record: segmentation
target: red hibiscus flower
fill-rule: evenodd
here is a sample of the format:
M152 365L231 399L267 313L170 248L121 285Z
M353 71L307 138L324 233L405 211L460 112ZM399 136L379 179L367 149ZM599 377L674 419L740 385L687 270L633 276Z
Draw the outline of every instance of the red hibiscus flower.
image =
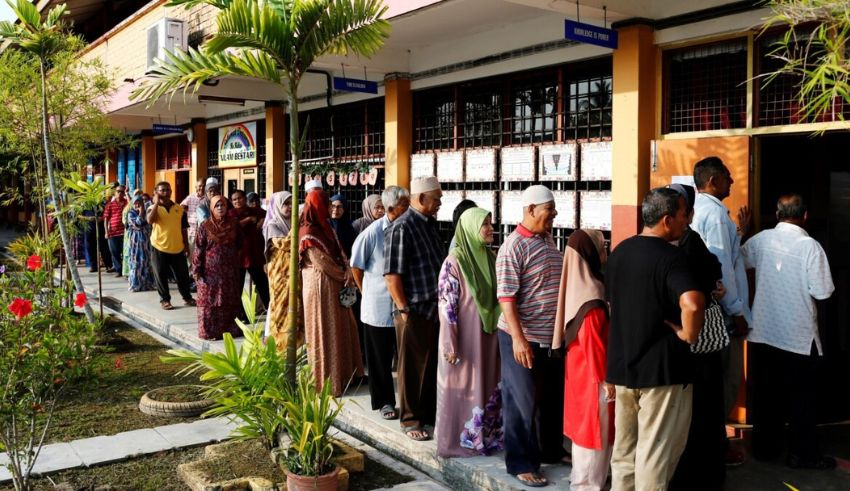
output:
M28 258L27 263L27 268L31 271L36 271L42 267L42 259L37 255L33 255Z
M116 356L114 363L114 368L117 369L121 369L123 366L123 361L121 357L122 356Z
M81 308L85 306L87 302L87 298L85 293L81 292L76 294L74 305L77 307Z
M21 298L15 298L12 303L8 306L8 310L15 315L18 320L20 320L30 314L33 310L31 301Z

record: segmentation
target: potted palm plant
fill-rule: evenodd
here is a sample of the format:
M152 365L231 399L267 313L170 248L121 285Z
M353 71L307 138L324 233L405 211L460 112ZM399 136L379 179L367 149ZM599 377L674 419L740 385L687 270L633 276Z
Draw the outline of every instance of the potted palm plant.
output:
M332 461L334 450L329 433L331 426L341 409L341 402L331 394L331 383L326 382L321 390L318 389L309 366L303 366L298 373L297 386L297 395L285 403L286 410L282 425L289 438L289 445L283 456L284 470L287 476L287 491L324 490L337 490L339 467Z

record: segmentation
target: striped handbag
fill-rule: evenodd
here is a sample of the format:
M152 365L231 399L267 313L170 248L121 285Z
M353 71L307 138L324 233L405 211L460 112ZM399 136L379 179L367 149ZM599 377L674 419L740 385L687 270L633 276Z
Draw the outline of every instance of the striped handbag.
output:
M726 328L723 309L713 298L711 303L705 310L705 323L699 334L697 342L689 347L691 352L697 354L704 354L716 352L726 347L730 342L730 338Z

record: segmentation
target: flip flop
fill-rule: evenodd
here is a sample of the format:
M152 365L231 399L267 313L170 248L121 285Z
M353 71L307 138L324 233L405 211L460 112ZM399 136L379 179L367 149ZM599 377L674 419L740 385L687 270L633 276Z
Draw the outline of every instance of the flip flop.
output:
M174 309L173 305L169 302L161 302L161 308L164 310L172 310Z
M540 487L544 487L548 486L549 482L547 478L541 474L533 471L532 475L537 479L542 479L542 481L531 481L524 479L520 478L519 475L513 475L517 480L525 486L535 488Z
M186 299L188 300L184 300L184 305L192 307L196 306L196 301L193 299Z
M420 426L417 425L413 426L403 427L402 430L409 438L415 441L426 441L431 439L430 434L424 429ZM413 433L418 432L422 435L418 436L414 436Z
M397 419L398 415L394 407L388 404L383 406L380 410L380 414L383 419L388 420L392 420Z

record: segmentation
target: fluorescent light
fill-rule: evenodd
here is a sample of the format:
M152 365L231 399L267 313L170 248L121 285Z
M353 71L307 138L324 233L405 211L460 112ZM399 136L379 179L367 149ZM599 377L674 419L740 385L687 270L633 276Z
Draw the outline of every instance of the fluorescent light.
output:
M204 103L226 104L230 105L245 106L245 99L218 96L204 95L198 95L198 102Z

